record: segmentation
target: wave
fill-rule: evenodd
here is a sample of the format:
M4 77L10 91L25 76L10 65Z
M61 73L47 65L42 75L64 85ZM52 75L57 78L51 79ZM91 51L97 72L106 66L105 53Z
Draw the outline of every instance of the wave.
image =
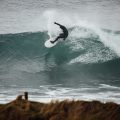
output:
M119 63L120 50L119 46L120 44L119 40L120 36L119 31L114 31L106 29L102 29L88 22L80 20L80 18L74 16L72 20L67 16L63 19L59 17L56 12L52 11L48 11L43 15L47 18L46 25L46 29L42 30L38 32L30 32L10 34L1 34L0 37L0 79L7 79L22 80L24 81L29 79L33 79L37 80L42 79L43 81L49 79L56 79L55 75L59 77L59 79L65 80L68 78L72 80L76 77L76 80L81 79L96 79L96 77L103 80L106 79L118 79L119 75L119 71L120 61ZM57 21L67 26L69 31L69 36L65 42L60 42L54 47L49 49L44 47L44 42L50 37L57 36L60 32L58 26L53 25L54 21ZM60 83L55 83L58 84Z
M25 69L25 65L31 66L30 68L34 69L35 67L39 72L39 66L44 66L42 67L44 68L40 67L41 68L44 69L45 64L48 64L48 66L62 65L63 64L70 65L78 63L81 64L92 64L103 63L111 61L117 60L119 57L117 53L119 50L119 48L117 52L110 47L106 46L105 45L101 39L101 36L94 31L89 28L88 28L76 26L74 27L69 28L69 36L65 42L60 42L59 44L52 48L48 49L44 47L44 42L50 37L49 35L49 31L38 32L34 33L28 33L12 34L0 35L0 48L1 64L6 63L13 64L17 63L19 66L23 66L22 70L23 69ZM107 32L103 34L109 34L111 33Z
M34 33L26 33L14 34L10 34L0 35L0 46L1 56L3 57L7 56L5 57L13 56L11 57L30 58L35 58L43 56L45 56L45 54L50 53L57 54L56 52L64 54L63 53L63 51L67 53L64 53L68 57L69 63L77 63L75 62L90 63L103 62L116 58L118 58L119 54L119 48L115 48L117 49L117 52L110 47L105 45L103 42L105 40L102 40L100 35L96 33L92 30L87 28L76 26L78 27L75 27L69 28L69 35L68 39L64 42L59 43L58 45L53 48L49 49L48 49L44 47L44 43L51 35L49 37L49 31L38 32ZM110 36L107 32L108 36Z

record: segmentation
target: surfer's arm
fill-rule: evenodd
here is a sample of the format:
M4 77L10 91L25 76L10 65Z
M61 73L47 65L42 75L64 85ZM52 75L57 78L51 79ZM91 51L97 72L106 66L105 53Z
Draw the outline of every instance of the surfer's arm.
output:
M61 26L63 26L61 24L54 22L54 24Z

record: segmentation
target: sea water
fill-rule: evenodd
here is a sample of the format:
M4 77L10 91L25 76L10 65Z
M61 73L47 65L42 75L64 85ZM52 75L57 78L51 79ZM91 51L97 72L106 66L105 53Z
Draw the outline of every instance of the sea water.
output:
M29 99L32 100L42 102L47 102L53 99L57 99L61 100L65 99L94 100L99 100L104 102L109 101L120 103L120 21L120 1L118 0L72 0L28 0L1 0L0 3L0 103L4 103L9 102L14 99L17 95L22 94L26 91L29 92ZM55 47L47 49L44 45L45 41L52 36L57 36L61 31L59 27L53 23L57 22L64 25L68 28L69 34L68 38L63 42L58 43Z

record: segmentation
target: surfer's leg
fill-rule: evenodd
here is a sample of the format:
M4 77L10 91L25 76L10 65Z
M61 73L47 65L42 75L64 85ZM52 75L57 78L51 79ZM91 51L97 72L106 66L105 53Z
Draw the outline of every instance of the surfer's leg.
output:
M50 42L52 43L56 42L59 38L64 38L64 34L63 33L61 34L53 41Z
M60 37L59 35L54 41L49 41L52 43L56 42Z

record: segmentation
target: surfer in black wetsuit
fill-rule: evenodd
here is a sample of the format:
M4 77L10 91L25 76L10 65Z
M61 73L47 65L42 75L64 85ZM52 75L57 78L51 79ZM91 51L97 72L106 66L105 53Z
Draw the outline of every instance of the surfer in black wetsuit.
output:
M59 38L63 38L64 41L66 39L68 35L68 31L66 27L58 23L54 22L54 24L59 25L63 32L64 33L59 34L59 36L53 41L49 41L52 43L56 42Z

